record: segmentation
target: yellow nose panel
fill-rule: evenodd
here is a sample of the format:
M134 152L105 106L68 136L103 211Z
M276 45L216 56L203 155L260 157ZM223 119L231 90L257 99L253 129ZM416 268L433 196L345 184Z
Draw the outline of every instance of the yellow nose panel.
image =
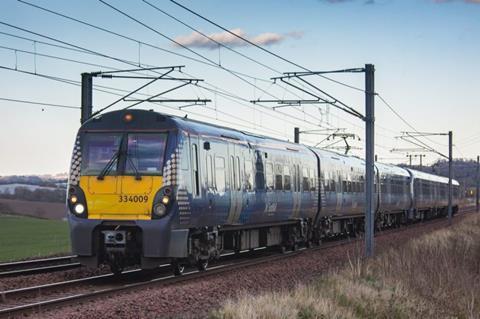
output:
M80 186L83 190L86 197L89 219L122 220L147 220L151 219L152 206L155 194L162 186L162 176L143 176L139 181L133 176L105 176L103 180L98 180L96 176L82 176L80 179Z

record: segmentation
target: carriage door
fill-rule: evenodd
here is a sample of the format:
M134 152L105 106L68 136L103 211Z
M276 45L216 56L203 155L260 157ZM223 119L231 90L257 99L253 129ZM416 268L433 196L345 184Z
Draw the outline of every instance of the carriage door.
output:
M267 216L273 216L277 209L276 193L274 190L274 178L273 163L269 160L265 165L265 188L266 192L265 197L265 212Z
M229 213L227 220L227 223L232 224L238 223L242 208L243 196L242 192L243 192L242 178L243 157L240 151L239 147L234 144L229 144L229 155L228 160L230 188L230 197L231 201Z
M300 171L299 166L298 164L294 164L292 173L291 186L293 198L293 218L298 218L300 213L301 203L301 199L300 178Z

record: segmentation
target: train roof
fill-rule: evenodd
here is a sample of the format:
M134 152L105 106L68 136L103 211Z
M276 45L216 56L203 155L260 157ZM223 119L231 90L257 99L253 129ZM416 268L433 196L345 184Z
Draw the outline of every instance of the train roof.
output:
M357 166L365 166L365 161L362 159L354 156L350 156L342 154L329 150L322 149L314 147L309 147L309 149L315 153L323 160L331 160L340 161L346 165Z
M410 173L405 169L401 167L390 164L375 162L375 164L378 169L380 174L388 174L406 177L410 177Z
M449 179L446 177L436 175L416 170L407 168L408 171L412 174L413 178L418 179L436 182L441 183L448 184ZM452 179L452 185L459 185L458 181Z

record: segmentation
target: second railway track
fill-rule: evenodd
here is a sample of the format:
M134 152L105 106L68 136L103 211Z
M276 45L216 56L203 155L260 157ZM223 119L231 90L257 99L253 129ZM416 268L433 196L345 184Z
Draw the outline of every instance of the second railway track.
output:
M76 256L63 256L61 257L56 257L13 262L3 263L0 264L0 278L5 277L9 277L33 274L67 270L70 269L77 268L81 266L75 259Z

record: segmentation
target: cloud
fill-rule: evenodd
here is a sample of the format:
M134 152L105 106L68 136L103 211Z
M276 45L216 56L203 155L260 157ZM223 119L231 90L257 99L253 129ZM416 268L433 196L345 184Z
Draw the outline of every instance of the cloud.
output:
M253 36L248 36L245 31L239 28L231 29L230 32L247 39L255 44L260 45L268 46L280 43L288 38L299 39L303 36L303 32L296 31L283 34L269 32L263 33ZM177 46L181 45L189 47L200 48L214 49L218 48L218 44L205 37L198 32L193 32L190 34L177 37L173 39L179 44ZM247 43L227 31L223 32L209 34L208 36L217 42L233 47L247 46Z

